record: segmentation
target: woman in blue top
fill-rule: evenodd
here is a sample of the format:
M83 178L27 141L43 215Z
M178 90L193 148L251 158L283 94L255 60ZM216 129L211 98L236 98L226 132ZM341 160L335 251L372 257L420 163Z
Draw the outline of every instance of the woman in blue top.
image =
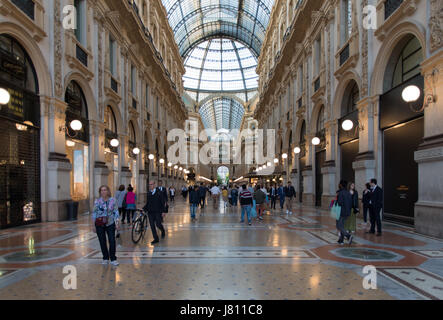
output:
M92 221L95 228L93 226L93 232L96 232L99 240L101 249L103 256L103 260L102 264L108 264L110 259L112 265L117 266L119 265L116 256L116 250L115 231L120 229L119 222L119 215L118 204L115 198L111 197L111 192L108 186L101 186L99 189L99 198L94 203L94 207L92 217ZM106 234L109 241L109 251L106 239Z

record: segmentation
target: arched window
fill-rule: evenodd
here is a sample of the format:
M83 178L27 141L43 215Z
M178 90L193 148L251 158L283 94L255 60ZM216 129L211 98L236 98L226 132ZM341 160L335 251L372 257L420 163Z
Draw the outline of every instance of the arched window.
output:
M321 132L324 129L325 121L324 106L322 106L319 112L317 120L317 132Z
M306 123L304 120L301 127L300 140L300 144L304 144L306 141Z
M117 125L115 116L113 111L111 107L109 106L107 106L105 112L105 116L104 120L105 124L105 128L115 133L117 132Z
M136 135L134 127L132 121L130 121L129 124L129 141L133 143L136 143Z
M89 142L88 121L88 112L86 100L83 91L76 81L71 81L68 85L66 89L65 96L65 101L67 105L66 114L66 126L68 129L67 135L71 137L75 137L75 139L84 141L85 142ZM70 127L70 123L74 120L78 120L82 122L83 126L81 130L75 133Z
M393 88L410 79L419 74L420 74L420 64L423 60L423 56L420 43L416 37L413 37L405 46L402 51L398 59L397 63L395 67L394 74L392 82L392 88Z
M356 110L358 101L360 100L360 95L358 86L356 82L355 81L351 81L348 85L346 89L343 97L342 108L342 116L344 116L349 114Z
M13 37L5 34L0 34L0 48L2 55L2 64L0 67L0 79L36 94L39 93L38 83L36 73L32 62L25 50Z

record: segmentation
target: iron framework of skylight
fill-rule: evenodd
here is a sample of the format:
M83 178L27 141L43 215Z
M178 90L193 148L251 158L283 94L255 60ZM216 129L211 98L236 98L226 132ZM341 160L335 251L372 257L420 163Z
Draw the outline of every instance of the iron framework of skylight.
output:
M229 97L225 97L217 97L210 99L204 103L200 108L199 112L202 118L202 121L206 129L207 128L211 128L217 131L221 129L240 129L240 128L245 111L243 106L240 102L233 98Z

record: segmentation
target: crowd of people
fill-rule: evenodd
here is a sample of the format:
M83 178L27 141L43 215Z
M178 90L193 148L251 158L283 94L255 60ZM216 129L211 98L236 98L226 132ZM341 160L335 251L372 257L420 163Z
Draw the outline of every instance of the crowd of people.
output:
M286 209L286 215L294 214L293 204L297 194L290 180L285 187L281 184L263 185L258 184L254 186L250 184L221 186L214 184L208 186L203 183L190 186L183 186L181 192L185 201L189 196L190 213L192 222L196 221L197 208L201 208L200 215L203 215L208 195L212 201L214 209L218 209L220 197L223 201L223 208L241 206L241 224L246 222L251 225L254 218L259 222L263 221L266 210L276 210L277 200L282 214ZM103 256L103 264L118 265L116 254L116 236L121 228L120 224L130 224L134 222L136 210L137 197L132 186L120 185L113 198L109 186L100 186L99 191L99 197L94 203L94 209L92 215L92 231L97 233L98 238ZM342 180L339 185L336 199L331 203L331 207L338 205L340 211L337 217L336 226L339 233L338 244L343 244L345 237L352 244L353 234L356 230L356 216L359 212L359 199L355 184ZM163 223L166 214L169 208L169 201L174 202L176 191L174 187L164 188L160 180L157 187L155 181L150 181L147 196L147 202L143 209L147 214L152 234L154 239L150 244L157 244L160 240L156 229L160 230L162 240L167 235ZM376 179L372 179L363 192L362 197L363 220L366 225L366 232L374 234L377 228L377 236L381 236L381 212L383 204L383 193Z

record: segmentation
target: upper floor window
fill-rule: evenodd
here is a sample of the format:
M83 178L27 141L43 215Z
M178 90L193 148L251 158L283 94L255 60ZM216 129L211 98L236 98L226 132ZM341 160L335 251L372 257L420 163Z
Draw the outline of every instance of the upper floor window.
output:
M76 13L77 23L75 31L75 35L78 41L84 46L86 46L86 38L87 22L86 17L87 19L86 4L86 0L74 0L74 5L76 9Z
M320 72L321 54L321 43L320 36L319 38L315 40L314 47L315 60L314 63L314 71L316 77Z
M343 46L348 40L349 39L352 32L352 0L342 0L341 5L341 45Z
M149 109L149 84L146 84L145 95L145 101L146 109L150 110Z
M104 123L105 121L105 128L115 133L117 132L117 125L115 116L113 111L111 107L109 106L107 106L105 112Z
M342 104L342 116L348 115L349 114L353 112L357 109L357 104L360 99L359 87L355 81L351 81L348 85L345 91Z
M299 92L301 95L304 89L303 86L303 67L304 66L300 65L298 74L299 76Z
M131 71L131 92L134 97L136 93L136 70L134 66L132 66Z
M116 65L116 44L112 37L110 37L109 40L110 45L109 46L110 67L110 69L111 75L115 77L117 68Z

